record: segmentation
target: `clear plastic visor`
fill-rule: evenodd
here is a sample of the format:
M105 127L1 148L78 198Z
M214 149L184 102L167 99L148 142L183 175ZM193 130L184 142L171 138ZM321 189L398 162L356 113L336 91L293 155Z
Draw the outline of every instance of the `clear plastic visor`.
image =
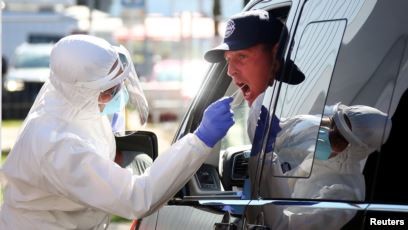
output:
M115 136L123 136L130 135L142 128L147 123L148 115L148 105L132 61L129 54L125 48L121 47L117 47L119 57L118 62L120 68L114 68L114 72L116 76L112 78L110 82L106 85L105 90L101 91L98 101L99 101L99 107L103 115L106 115L110 121L113 132Z

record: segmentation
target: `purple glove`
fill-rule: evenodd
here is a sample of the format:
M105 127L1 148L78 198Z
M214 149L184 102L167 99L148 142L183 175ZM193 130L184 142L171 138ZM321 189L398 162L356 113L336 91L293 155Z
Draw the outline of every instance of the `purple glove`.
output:
M225 97L220 99L208 106L204 113L202 120L199 126L195 132L199 139L203 141L207 146L212 147L221 139L225 136L229 129L235 122L233 118L233 113L230 104L234 98L230 97Z

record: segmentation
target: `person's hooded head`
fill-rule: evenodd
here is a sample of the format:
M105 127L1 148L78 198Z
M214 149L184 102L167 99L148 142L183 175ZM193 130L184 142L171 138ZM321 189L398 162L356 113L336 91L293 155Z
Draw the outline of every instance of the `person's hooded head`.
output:
M103 39L94 36L86 35L71 35L63 38L56 43L51 52L50 61L50 81L45 84L33 106L32 111L44 104L45 109L56 114L67 120L90 119L104 115L111 115L123 111L125 105L132 105L134 109L138 110L138 115L142 124L147 120L147 104L133 65L129 53L122 47L113 46ZM39 103L43 100L46 103ZM104 111L111 108L108 112Z
M391 127L391 119L388 118L388 115L375 108L367 106L361 105L346 106L341 104L339 104L332 120L333 122L331 131L329 133L329 139L332 144L332 148L335 144L344 146L337 151L341 153L345 151L349 152L349 157L355 160L361 160L367 157L372 152L380 149L382 145L387 139L389 135ZM336 150L334 146L333 150Z
M234 15L228 20L225 32L223 43L205 53L204 57L208 62L217 63L226 60L228 64L228 74L233 80L236 85L241 89L245 98L251 106L258 95L265 91L268 85L272 85L275 79L290 84L299 84L304 80L304 76L291 61L291 64L295 71L292 71L291 77L284 76L279 74L283 61L283 52L288 33L286 28L281 21L266 11L262 10L253 10Z

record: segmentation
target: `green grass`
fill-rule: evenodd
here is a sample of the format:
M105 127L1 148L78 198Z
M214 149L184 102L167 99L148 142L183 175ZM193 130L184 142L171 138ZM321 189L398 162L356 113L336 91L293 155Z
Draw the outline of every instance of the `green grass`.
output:
M1 123L1 127L2 129L7 128L19 128L22 124L23 120L2 120ZM4 162L8 154L9 150L2 150L1 155L0 164L1 166ZM0 191L0 205L3 201L3 188L1 188ZM2 136L1 138L3 139ZM3 134L3 131L2 132Z
M23 120L2 120L1 124L1 128L3 129L14 128L19 129L17 128L21 127ZM1 165L3 163L7 155L9 150L4 150L2 149ZM2 135L4 132L4 130L2 130ZM1 139L3 139L2 136Z
M113 215L112 217L111 215L111 222L118 223L125 222L129 222L132 221L118 216Z
M1 158L1 160L0 164L2 165L4 162L7 156L8 152L9 151L2 151Z
M17 127L21 126L21 125L23 121L24 120L2 120L2 127Z
M6 151L2 151L1 158L1 159L0 165L2 165L4 162L7 156L7 152ZM1 185L0 188L0 204L4 203L3 202L3 185Z

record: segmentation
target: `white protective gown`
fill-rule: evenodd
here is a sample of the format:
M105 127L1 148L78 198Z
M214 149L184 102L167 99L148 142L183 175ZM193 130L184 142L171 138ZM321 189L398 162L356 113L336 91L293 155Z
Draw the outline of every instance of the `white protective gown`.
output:
M0 213L0 229L37 229L42 230L65 229L102 229L109 219L109 213L130 219L141 218L153 212L167 201L182 187L205 160L211 151L196 135L189 134L176 143L167 151L161 154L144 174L139 176L132 175L129 170L120 167L113 161L115 150L114 138L108 119L100 114L97 104L98 91L73 87L70 83L80 76L90 76L101 71L107 72L116 59L113 49L108 53L100 53L91 59L80 57L78 61L93 60L94 69L72 70L69 50L63 53L66 57L52 63L50 80L45 83L24 123L20 134L2 169L2 175L7 182L4 193L4 201ZM68 73L62 82L57 74ZM106 65L106 60L110 61L110 65Z
M365 160L372 151L379 148L388 136L391 122L382 116L377 116L379 111L375 111L373 116L376 121L374 128L356 128L368 118L359 115L373 110L363 106L357 106L350 109L354 116L350 119L353 127L353 118L355 121L354 126L359 133L371 143L365 148L349 146L337 156L325 161L313 159L313 152L305 157L302 149L307 152L314 149L317 132L321 120L311 115L300 115L280 122L281 131L276 138L275 153L266 155L260 193L261 197L318 199L349 200L363 201L365 197L365 184L360 162ZM264 206L260 209L255 207L251 208L255 212L263 212L263 223L273 229L339 229L355 215L356 211L351 210L306 208L299 206L278 206L269 204ZM300 162L296 157L303 161L290 171L286 173L288 187L282 185L282 178L271 176L279 174L280 168L276 169L280 164L280 154L284 158L291 160L296 163ZM248 134L252 137L256 125L252 115L252 120L248 120ZM255 101L252 110L259 111L260 104ZM251 213L252 217L259 220L259 214ZM381 130L386 127L384 138ZM310 175L311 163L313 163L313 169ZM289 176L304 177L309 178L293 178Z

